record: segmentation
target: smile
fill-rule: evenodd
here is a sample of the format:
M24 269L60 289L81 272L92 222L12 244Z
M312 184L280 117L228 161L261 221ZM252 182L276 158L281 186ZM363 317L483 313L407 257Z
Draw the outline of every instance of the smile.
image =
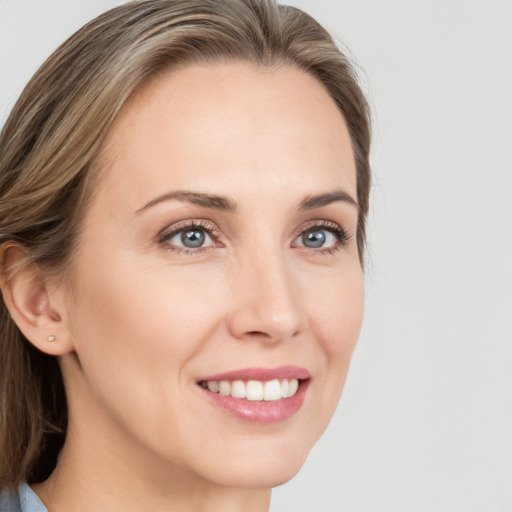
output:
M266 369L258 368L239 370L211 376L198 380L197 383L207 399L221 410L239 419L252 422L265 423L275 423L289 418L299 411L304 401L311 379L309 372L303 368L287 366L274 369Z
M201 381L200 385L214 393L218 393L223 396L229 396L239 399L246 399L250 401L274 401L292 397L296 394L300 382L296 379L283 379L281 380L275 379L267 382L255 380L250 380L246 382L242 380L229 381L225 380L217 381Z

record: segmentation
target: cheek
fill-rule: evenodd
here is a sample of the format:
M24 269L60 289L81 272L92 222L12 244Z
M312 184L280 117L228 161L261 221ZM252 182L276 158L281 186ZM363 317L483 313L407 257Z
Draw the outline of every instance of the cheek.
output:
M358 339L363 319L364 303L364 282L361 268L356 264L345 270L335 274L330 279L326 280L322 288L318 288L315 295L309 303L311 321L314 325L313 330L322 333L319 337L322 348L331 364L346 364L354 349Z
M331 279L324 292L316 296L316 300L310 303L312 331L317 333L317 340L321 349L323 361L322 370L317 378L317 384L323 391L317 394L320 398L317 404L319 417L325 418L324 428L334 412L340 397L347 375L352 355L358 340L363 319L364 301L364 287L362 271L359 266L355 266L349 271L340 273L336 279Z
M189 384L189 376L184 370L188 362L196 356L210 337L218 321L221 305L218 295L204 287L204 276L181 270L172 272L155 266L127 264L119 256L113 265L107 265L105 260L97 265L91 264L95 271L95 277L86 272L82 273L79 300L74 316L72 335L84 377L91 391L101 401L108 401L110 409L136 417L143 408L148 415L158 415L167 409L161 405L174 394L179 396L179 389ZM119 398L130 396L130 401ZM172 401L177 403L174 395Z
M337 297L333 297L329 304L325 309L325 317L321 319L326 327L323 347L326 353L334 360L339 360L340 363L345 363L347 358L350 358L359 337L363 318L364 302L364 287L363 289L362 279L360 283L343 284Z
M203 279L199 273L176 271L140 265L125 264L120 257L110 266L104 262L107 271L96 270L94 278L87 279L87 274L83 275L78 307L74 315L77 325L81 327L77 333L79 345L89 330L95 330L95 338L101 339L101 350L115 347L119 345L126 349L124 353L128 356L132 350L138 352L171 351L175 354L185 353L193 348L195 342L211 324L214 320L218 298L204 285L212 279Z

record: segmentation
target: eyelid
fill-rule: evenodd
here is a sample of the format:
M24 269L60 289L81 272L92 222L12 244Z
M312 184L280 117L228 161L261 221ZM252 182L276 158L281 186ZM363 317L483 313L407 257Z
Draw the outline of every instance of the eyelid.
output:
M319 248L315 249L303 246L299 246L316 253L331 252L344 245L352 238L352 234L348 232L336 222L323 219L315 219L317 220L312 220L300 226L295 232L293 236L293 241L307 232L314 229L324 229L331 232L337 238L338 242L336 247Z
M197 228L203 230L209 235L213 242L213 246L199 247L194 249L183 247L173 247L168 245L167 249L177 252L198 252L207 250L216 247L222 246L219 240L222 235L215 223L206 219L188 219L176 222L166 227L158 233L157 238L158 243L162 245L167 244L168 240L180 232L192 228Z
M345 229L342 228L337 222L331 221L324 219L316 219L307 222L303 224L295 231L293 235L294 239L297 237L314 228L323 228L339 234L348 238L350 238L350 236Z

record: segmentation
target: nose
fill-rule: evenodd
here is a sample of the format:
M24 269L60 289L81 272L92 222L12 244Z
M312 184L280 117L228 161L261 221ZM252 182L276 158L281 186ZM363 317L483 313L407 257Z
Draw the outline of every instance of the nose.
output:
M298 335L305 327L306 318L301 305L301 296L292 270L281 253L272 254L268 251L245 260L232 275L234 306L229 319L229 330L235 338L247 340L257 340L270 344L289 339Z

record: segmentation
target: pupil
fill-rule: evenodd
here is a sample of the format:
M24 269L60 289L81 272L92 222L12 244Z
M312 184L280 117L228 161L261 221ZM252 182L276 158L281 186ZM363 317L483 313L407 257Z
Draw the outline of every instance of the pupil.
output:
M302 237L304 246L312 248L317 248L323 246L325 242L326 236L324 231L320 230L318 231L313 231L303 235Z
M205 236L204 232L197 230L188 230L190 231L183 232L181 236L182 242L185 247L192 248L196 248L201 246L204 242Z

